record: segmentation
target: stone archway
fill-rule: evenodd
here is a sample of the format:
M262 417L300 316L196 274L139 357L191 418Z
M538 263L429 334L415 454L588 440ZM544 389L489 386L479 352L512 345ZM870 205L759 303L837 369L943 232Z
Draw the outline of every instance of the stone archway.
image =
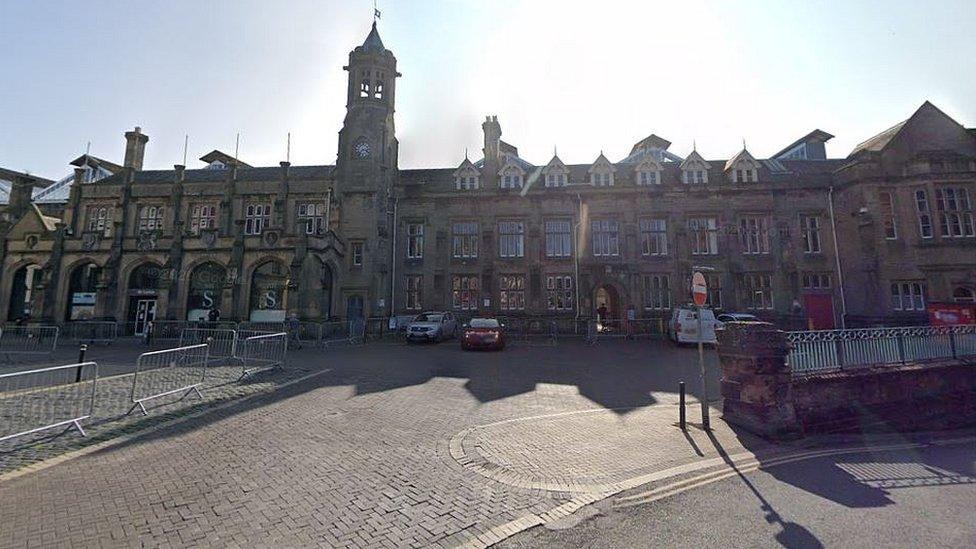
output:
M40 316L40 308L35 305L41 296L42 269L40 265L33 263L22 266L15 271L12 282L8 309L7 320L13 321L34 319Z

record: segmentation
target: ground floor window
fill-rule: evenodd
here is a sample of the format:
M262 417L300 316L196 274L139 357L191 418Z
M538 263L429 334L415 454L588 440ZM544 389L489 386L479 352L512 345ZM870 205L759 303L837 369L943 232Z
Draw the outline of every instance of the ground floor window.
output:
M268 261L256 268L252 276L250 298L250 321L281 322L285 320L285 301L289 278L288 270L285 265L277 261Z
M976 303L976 289L961 286L954 289L952 297L954 302L961 303Z
M644 305L645 310L669 310L671 307L671 293L669 277L667 274L648 274L641 277L643 289Z
M547 309L553 311L565 311L574 309L573 288L573 278L569 275L550 275L546 277L547 299Z
M925 311L925 284L920 281L901 281L891 283L891 300L892 308L897 311Z
M418 275L408 275L406 278L406 301L405 305L407 310L420 310L422 307L422 276Z
M499 279L500 281L500 309L508 311L521 311L525 309L525 276L520 274L515 274L511 275L501 275Z
M474 275L457 275L452 277L452 304L455 309L466 310L476 310L478 306L479 289L480 287L478 276Z
M773 301L771 283L771 275L762 273L747 273L742 276L742 282L741 286L743 291L744 304L748 309L759 310L769 310L773 308Z
M802 287L806 290L816 290L829 289L831 286L831 278L829 273L802 273Z
M215 263L206 263L195 268L191 274L187 298L187 320L196 321L194 320L212 321L217 320L220 315L222 292L226 276L224 268Z

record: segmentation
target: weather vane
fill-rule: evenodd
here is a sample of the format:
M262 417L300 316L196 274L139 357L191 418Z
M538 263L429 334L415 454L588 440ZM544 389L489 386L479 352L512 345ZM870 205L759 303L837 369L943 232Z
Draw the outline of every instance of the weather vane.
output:
M374 24L377 20L377 19L381 18L381 14L380 10L377 9L377 5L376 0L374 0L373 5L374 3Z

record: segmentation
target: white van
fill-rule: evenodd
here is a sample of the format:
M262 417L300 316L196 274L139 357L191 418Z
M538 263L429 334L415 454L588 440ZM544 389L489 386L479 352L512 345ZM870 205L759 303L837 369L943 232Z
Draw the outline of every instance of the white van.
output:
M676 343L695 343L699 342L698 325L698 311L692 308L675 308L669 321L668 328L668 334L671 340ZM719 324L712 309L702 309L702 342L715 344L716 340L715 328Z

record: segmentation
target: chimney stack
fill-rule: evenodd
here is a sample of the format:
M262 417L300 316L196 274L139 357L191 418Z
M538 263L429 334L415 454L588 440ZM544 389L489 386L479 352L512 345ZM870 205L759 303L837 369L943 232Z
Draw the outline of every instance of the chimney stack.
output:
M133 131L125 132L126 146L124 158L124 167L133 169L137 171L141 171L143 166L145 147L148 140L148 136L142 133L140 127L136 126Z
M26 174L19 174L12 179L9 195L8 211L15 219L20 217L30 209L32 196L36 179Z
M500 168L499 161L499 155L501 131L500 125L496 116L488 116L482 125L484 136L484 146L483 150L484 158L484 164L482 178L485 186L490 188L496 185Z

